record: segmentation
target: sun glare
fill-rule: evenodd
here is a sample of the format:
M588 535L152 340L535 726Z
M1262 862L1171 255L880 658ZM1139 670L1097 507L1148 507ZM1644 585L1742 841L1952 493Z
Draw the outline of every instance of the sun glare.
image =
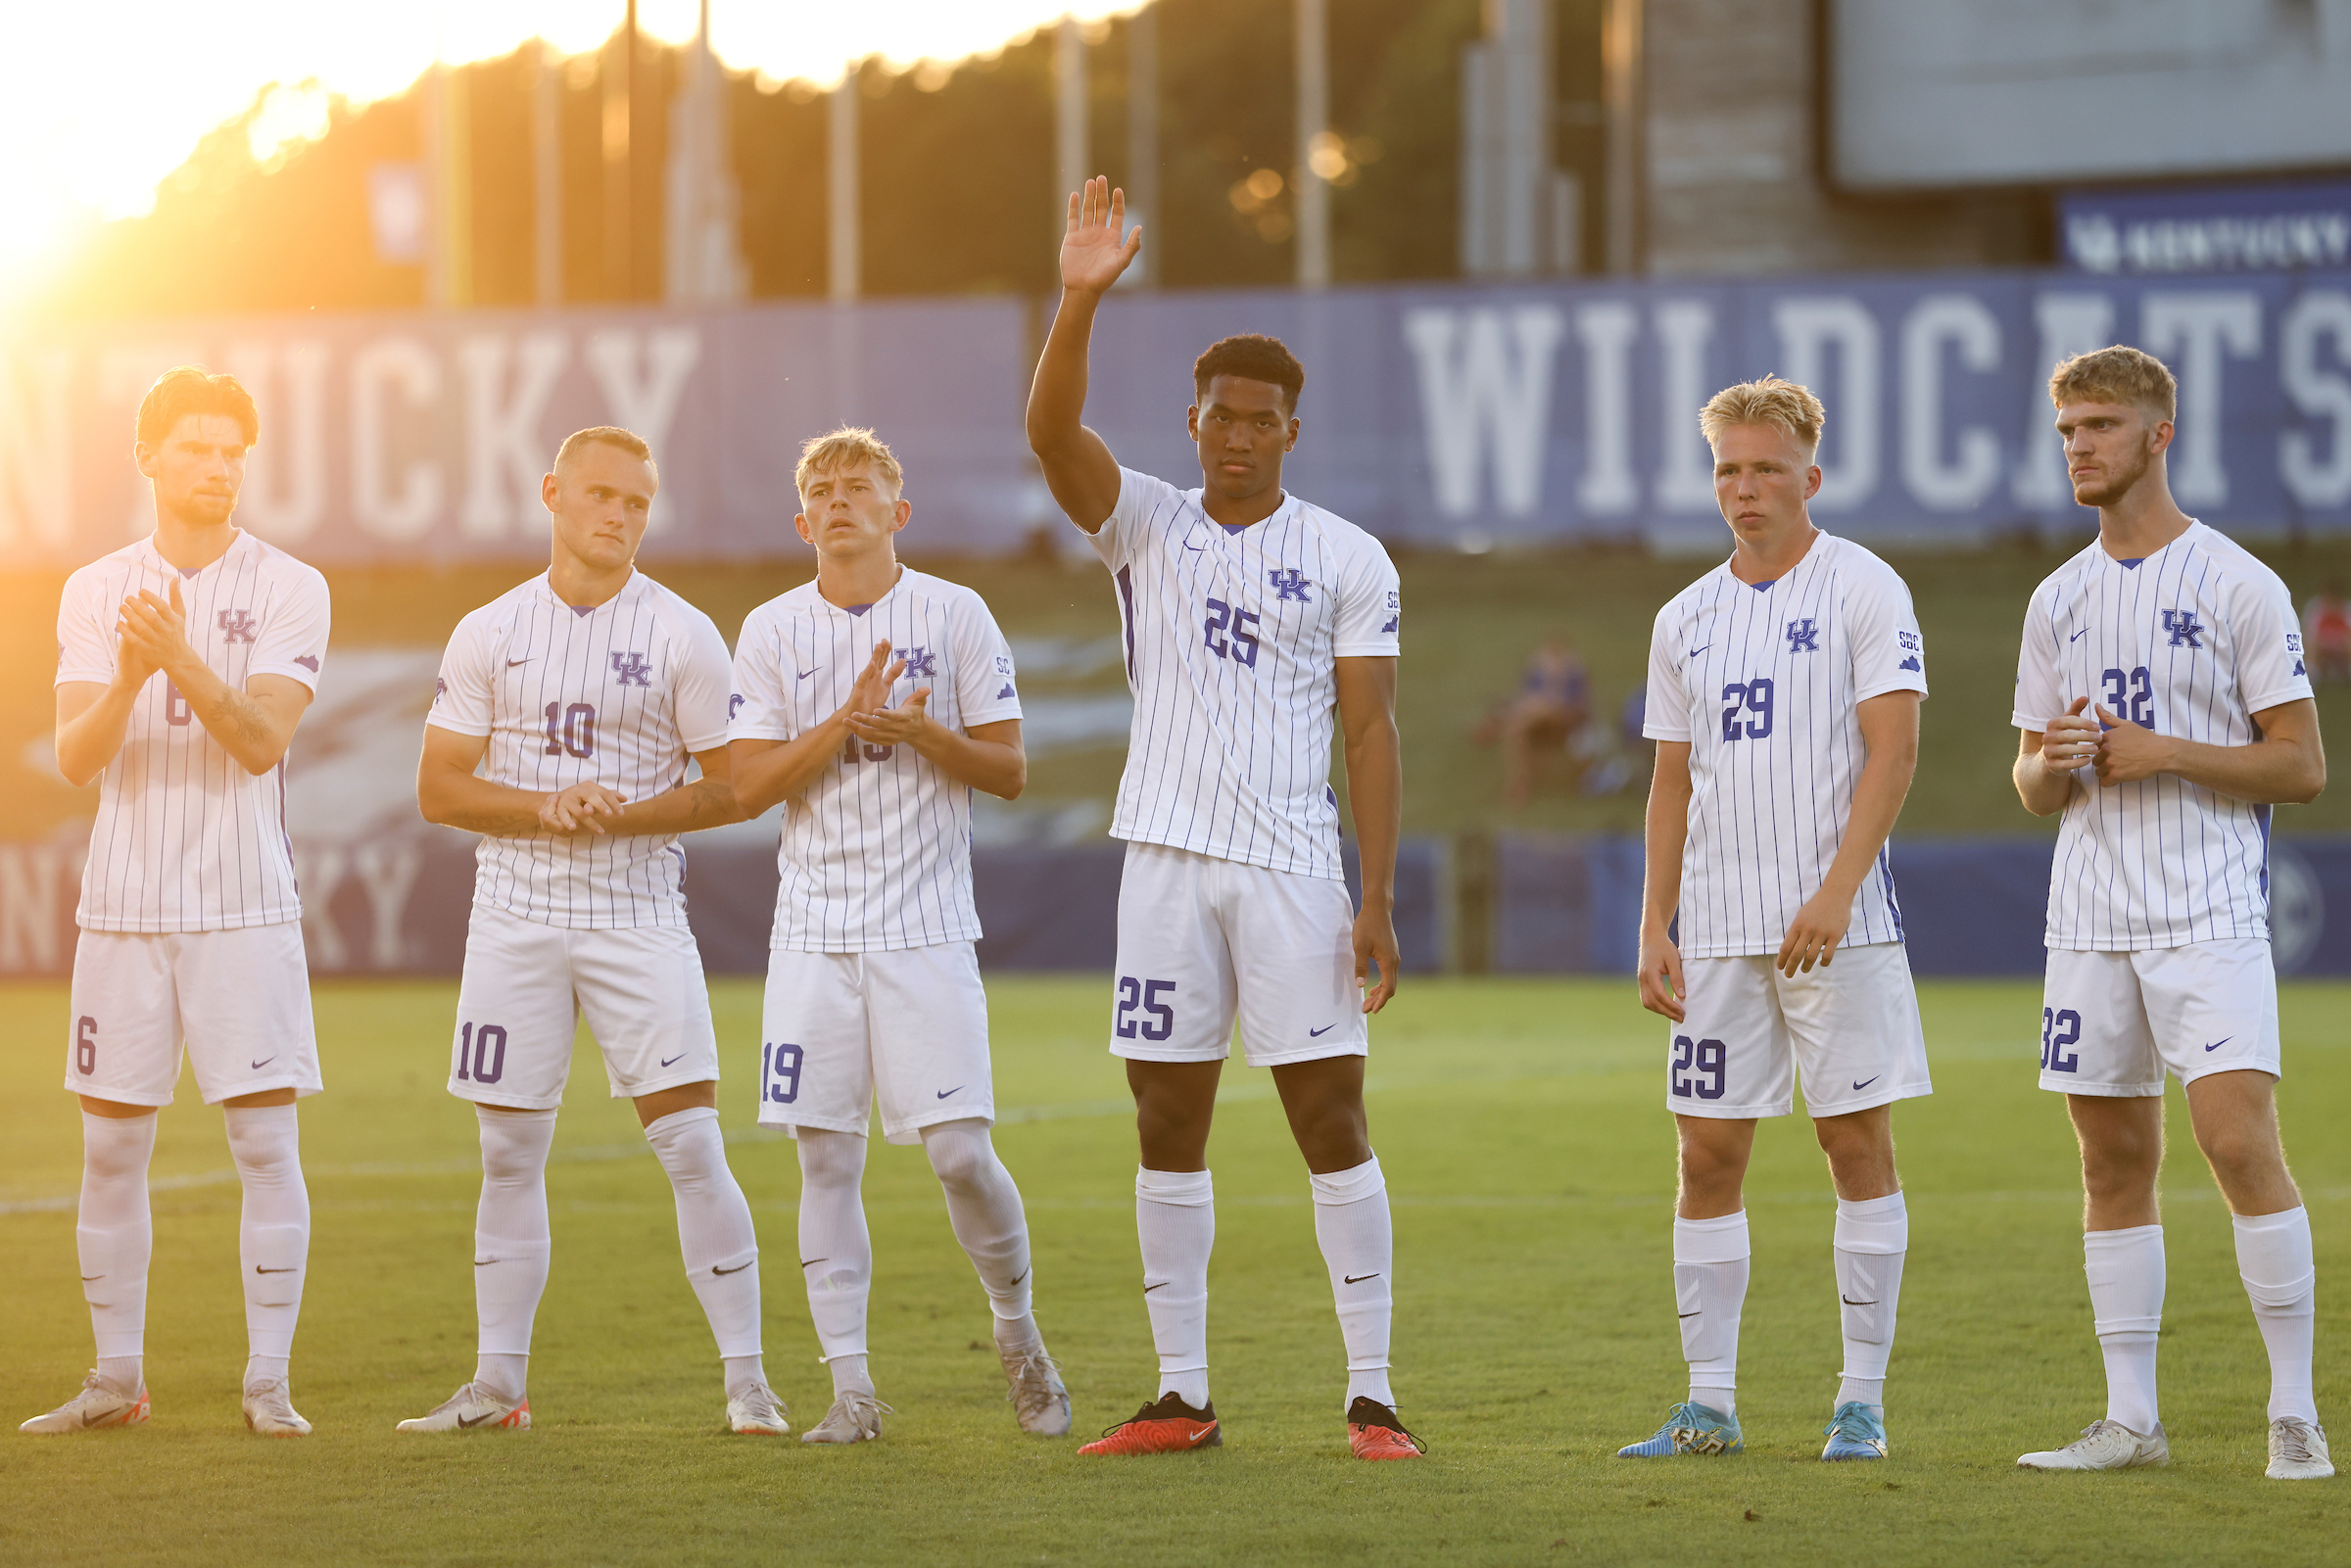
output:
M195 8L175 0L24 0L10 8L17 58L45 64L23 72L0 101L0 135L14 155L11 222L0 226L0 302L25 291L98 223L149 211L158 182L183 161L207 132L261 103L248 133L252 156L263 165L324 133L333 97L359 104L399 92L438 59L456 62L495 57L537 35L570 54L594 48L621 23L619 0L436 0L402 6L362 7L307 0L245 0ZM1068 11L1088 21L1133 9L1138 0L865 0L851 7L805 0L711 0L713 47L728 65L780 79L837 80L846 61L877 55L899 67L986 51ZM650 36L676 43L693 35L698 0L641 0L640 26Z

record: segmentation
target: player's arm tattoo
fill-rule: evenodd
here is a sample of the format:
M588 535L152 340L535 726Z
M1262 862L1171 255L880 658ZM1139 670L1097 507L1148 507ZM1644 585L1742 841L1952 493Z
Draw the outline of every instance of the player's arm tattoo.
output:
M247 746L265 747L273 737L270 722L266 713L247 694L224 685L219 695L205 715L207 728L226 742L231 737Z

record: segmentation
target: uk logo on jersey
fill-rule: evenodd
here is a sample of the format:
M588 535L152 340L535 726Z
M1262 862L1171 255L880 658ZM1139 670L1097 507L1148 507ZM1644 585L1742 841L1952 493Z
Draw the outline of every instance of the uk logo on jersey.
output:
M1300 568L1272 568L1268 575L1269 584L1276 590L1277 600L1311 601L1308 590L1311 585Z
M642 653L631 651L614 651L609 654L610 665L615 675L617 685L649 688L651 669L648 658Z
M2162 625L2169 635L2169 646L2204 647L2199 639L2200 635L2207 631L2198 621L2193 611L2168 610L2161 611Z
M936 679L936 656L926 646L915 646L903 650L906 667L904 673L906 677L917 679Z
M257 640L259 625L247 609L221 609L216 614L216 624L223 636L223 641L228 643L254 643Z
M1790 652L1819 651L1817 622L1816 618L1804 618L1787 623L1786 634Z

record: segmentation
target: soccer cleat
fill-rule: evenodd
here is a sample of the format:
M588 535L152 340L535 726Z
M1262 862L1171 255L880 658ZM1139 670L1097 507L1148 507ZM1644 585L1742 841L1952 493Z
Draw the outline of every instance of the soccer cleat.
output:
M479 1382L469 1382L424 1416L401 1421L395 1430L406 1433L423 1433L484 1429L526 1430L532 1425L528 1398L512 1402Z
M822 1422L801 1435L802 1443L831 1444L850 1444L878 1440L882 1434L880 1414L895 1413L895 1409L867 1393L848 1391L839 1394Z
M1743 1452L1743 1438L1734 1413L1729 1415L1705 1405L1685 1402L1674 1405L1654 1437L1618 1449L1618 1457L1662 1457L1688 1454L1724 1455Z
M1426 1452L1426 1445L1405 1428L1391 1407L1360 1395L1351 1402L1347 1414L1349 1444L1355 1457L1366 1460L1392 1460L1415 1458Z
M1072 1424L1071 1402L1057 1363L1039 1344L1025 1350L1000 1350L1000 1357L1008 1382L1007 1400L1014 1404L1020 1429L1031 1434L1052 1437L1067 1436Z
M788 1408L764 1383L754 1383L745 1387L740 1394L730 1393L727 1402L726 1412L729 1429L737 1435L781 1436L790 1433Z
M2159 1421L2151 1434L2143 1436L2116 1422L2102 1418L2084 1430L2080 1439L2062 1449L2028 1453L2019 1457L2018 1467L2041 1470L2104 1470L2140 1467L2166 1467L2170 1461L2168 1441Z
M134 1393L125 1393L93 1370L87 1375L80 1391L60 1407L22 1423L19 1431L32 1435L60 1435L103 1428L144 1424L150 1417L149 1394L142 1382Z
M1824 1431L1830 1439L1820 1456L1827 1461L1883 1459L1888 1454L1888 1444L1882 1414L1874 1413L1870 1405L1856 1402L1847 1402L1837 1406L1831 1423Z
M1142 1407L1135 1417L1107 1429L1099 1439L1080 1448L1080 1454L1128 1455L1194 1450L1222 1446L1221 1429L1212 1403L1195 1410L1173 1392Z
M2284 1417L2271 1422L2269 1432L2269 1462L2265 1474L2270 1479L2324 1479L2334 1475L2324 1427L2293 1417Z
M243 1392L243 1415L249 1430L260 1436L277 1438L309 1436L312 1426L291 1406L288 1383L284 1378L272 1377L247 1386Z

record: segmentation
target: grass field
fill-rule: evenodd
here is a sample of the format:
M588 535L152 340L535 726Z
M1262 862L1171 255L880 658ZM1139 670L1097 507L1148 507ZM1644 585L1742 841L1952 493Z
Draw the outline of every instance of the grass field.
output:
M667 1185L585 1051L555 1146L553 1280L538 1322L531 1433L401 1439L392 1424L440 1401L471 1368L472 1117L439 1088L454 985L321 984L316 1000L329 1090L303 1111L316 1232L294 1390L316 1437L275 1445L247 1437L236 1415L243 1320L233 1278L237 1198L216 1115L182 1097L162 1121L149 1357L153 1424L71 1441L0 1437L0 1560L173 1563L1073 1562L2340 1563L2351 1535L2351 1481L2286 1486L2262 1480L2266 1364L2234 1269L2227 1215L2190 1149L2172 1163L2164 1401L2175 1467L2100 1477L2020 1474L2014 1454L2065 1439L2103 1408L2081 1267L2076 1178L2060 1105L2033 1087L2034 986L1943 983L1924 988L1938 1094L1897 1117L1914 1235L1890 1397L1894 1458L1872 1466L1815 1461L1839 1362L1827 1182L1802 1122L1766 1127L1749 1188L1755 1251L1740 1393L1749 1453L1726 1461L1616 1461L1613 1448L1651 1431L1682 1380L1669 1285L1670 1138L1655 1072L1657 1034L1622 981L1413 981L1375 1032L1370 1100L1374 1137L1397 1206L1399 1402L1432 1449L1425 1462L1367 1467L1344 1456L1341 1356L1301 1169L1263 1074L1232 1069L1213 1158L1222 1207L1211 1325L1222 1452L1102 1462L1016 1432L986 1340L987 1314L918 1151L878 1147L866 1188L878 1252L873 1364L896 1415L881 1445L830 1451L724 1436L714 1352L679 1266ZM994 981L1001 1150L1029 1197L1041 1320L1070 1376L1080 1437L1129 1413L1155 1387L1131 1224L1132 1147L1119 1071L1101 1048L1106 987L1095 980ZM7 1280L0 1413L22 1420L71 1393L90 1354L72 1262L77 1122L57 1082L63 987L0 986L1 1271ZM2351 1390L2351 1055L2341 1023L2351 987L2288 988L2285 1136L2314 1217L2322 1275L2319 1402L2339 1419ZM791 1249L796 1177L790 1145L748 1125L755 987L716 986L734 1158L767 1244L768 1369L801 1424L827 1402Z

